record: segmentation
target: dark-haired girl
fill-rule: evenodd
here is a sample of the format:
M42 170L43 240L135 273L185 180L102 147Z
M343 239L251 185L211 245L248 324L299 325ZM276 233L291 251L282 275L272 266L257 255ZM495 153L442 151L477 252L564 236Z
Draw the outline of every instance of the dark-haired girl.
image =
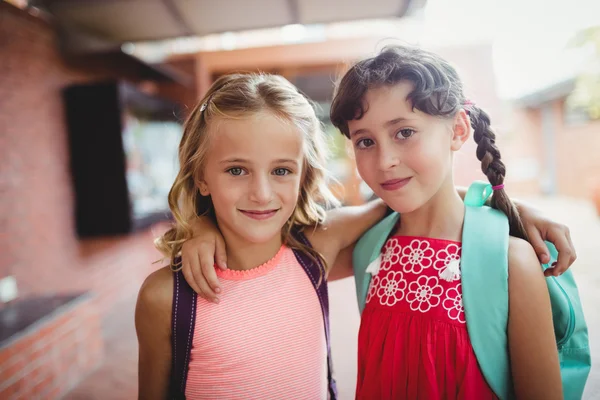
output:
M390 207L401 215L400 221L384 246L378 270L374 271L360 327L356 399L496 399L479 368L469 337L463 305L460 272L461 240L465 208L453 180L453 158L473 133L482 169L494 189L491 205L508 215L511 234L508 253L509 283L509 303L508 336L512 375L517 399L562 399L561 378L549 297L542 270L516 209L504 190L505 166L502 162L488 115L465 97L461 81L455 69L441 57L420 49L396 46L387 48L375 57L358 62L344 75L336 91L331 110L331 120L352 142L359 173L372 190ZM490 310L490 319L494 319L494 310Z

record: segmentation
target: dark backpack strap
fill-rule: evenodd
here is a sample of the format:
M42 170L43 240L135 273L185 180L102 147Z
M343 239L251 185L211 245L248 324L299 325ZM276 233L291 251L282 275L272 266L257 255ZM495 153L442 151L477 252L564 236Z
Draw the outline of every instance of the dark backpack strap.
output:
M196 317L196 309L197 295L186 281L181 271L173 272L174 283L173 289L172 324L171 346L172 348L172 365L169 398L177 400L181 399L185 399L185 390Z
M330 400L337 400L337 390L336 383L332 375L332 361L330 339L329 310L328 289L325 276L322 276L324 269L320 262L316 262L310 257L300 250L294 249L294 253L297 259L305 271L313 285L317 294L321 307L323 316L327 349L329 395ZM307 246L312 248L312 245L302 232L294 232L294 236L302 243Z

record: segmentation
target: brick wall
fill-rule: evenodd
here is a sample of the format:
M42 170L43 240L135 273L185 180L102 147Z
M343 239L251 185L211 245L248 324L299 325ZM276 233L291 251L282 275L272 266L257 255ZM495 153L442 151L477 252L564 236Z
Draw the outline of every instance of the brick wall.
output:
M514 110L514 126L506 142L499 144L508 150L503 153L507 160L510 185L520 193L527 194L540 194L543 189L541 183L543 179L545 166L549 162L555 163L556 173L556 188L559 195L590 199L594 186L600 184L600 121L589 121L584 123L571 125L564 121L564 99L558 99L551 104L556 153L549 156L553 159L548 160L544 150L541 113L539 108L526 108ZM515 179L514 167L511 177L511 167L518 166L523 159L534 161L537 166L537 173L527 174L532 176L527 179ZM516 171L516 175L532 171ZM523 168L533 164L528 162Z
M50 399L57 398L75 385L85 376L98 366L103 358L103 343L100 326L100 316L90 304L91 300L88 296L60 309L58 315L52 315L39 323L36 329L30 330L6 347L0 350L0 399Z
M152 244L154 235L150 230L132 236L79 241L74 232L72 185L70 175L67 136L61 90L72 83L110 79L125 79L136 81L135 73L107 58L106 63L73 66L65 63L59 52L56 32L50 25L0 0L0 278L10 275L15 276L21 298L44 294L92 291L95 297L80 309L82 313L48 322L57 332L34 334L23 344L2 349L0 356L1 384L9 374L16 383L23 377L29 384L43 378L33 376L35 363L28 359L25 370L6 362L14 350L34 352L38 339L43 343L52 343L51 335L70 335L65 330L83 332L89 324L87 313L97 313L100 319L119 301L135 295L145 276L159 266L152 263L159 257ZM61 366L42 367L60 393L70 385L62 382ZM64 354L61 362L76 366L72 355ZM86 365L78 372L87 373ZM161 228L154 227L159 234Z
M558 149L556 156L557 168L557 184L559 193L571 196L589 198L594 186L600 184L600 121L595 121L574 125L567 125L564 120L564 100L560 99L554 103L554 115L557 128L556 148Z
M541 115L539 110L530 110L514 109L512 113L512 126L505 135L501 136L497 142L507 169L506 181L508 193L512 195L538 195L542 192L542 188L543 150L541 127Z
M73 197L69 167L67 137L61 91L66 86L78 82L122 78L136 80L127 70L111 66L111 60L106 60L106 65L80 66L76 68L66 64L60 56L56 34L48 24L4 2L0 2L0 117L0 221L2 235L0 243L0 277L11 275L16 276L20 294L26 296L36 293L52 293L71 290L95 289L102 299L105 291L135 290L137 283L128 279L130 275L143 275L148 271L147 263L158 256L153 252L148 232L131 237L79 242L74 234Z

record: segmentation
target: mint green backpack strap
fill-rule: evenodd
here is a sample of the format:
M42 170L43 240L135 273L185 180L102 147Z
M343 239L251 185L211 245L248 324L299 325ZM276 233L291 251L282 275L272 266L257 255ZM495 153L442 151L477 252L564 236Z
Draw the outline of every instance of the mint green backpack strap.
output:
M371 279L371 274L366 271L369 264L379 256L382 248L391 232L394 228L399 218L399 213L392 213L374 226L363 235L356 244L353 253L353 265L357 297L360 313L363 311Z
M568 270L558 277L553 276L546 279L552 308L553 322L559 355L564 399L581 399L583 394L591 367L591 357L587 325L585 319L577 286L572 271ZM558 252L553 244L546 242L550 255L550 261L542 266L544 270L548 268L557 260Z
M483 205L492 192L491 185L481 182L476 182L471 185L465 198L465 216L462 240L461 275L463 302L469 335L474 351L483 374L490 387L499 398L503 400L514 398L507 339L507 332L509 305L508 296L508 254L509 226L507 217L501 212Z

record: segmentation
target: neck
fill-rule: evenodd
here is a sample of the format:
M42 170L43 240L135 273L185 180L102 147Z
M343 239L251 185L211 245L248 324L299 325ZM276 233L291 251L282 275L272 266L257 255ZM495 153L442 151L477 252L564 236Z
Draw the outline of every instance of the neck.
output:
M227 251L227 268L233 270L249 270L257 267L265 263L274 257L282 246L282 239L280 233L268 241L257 243L249 242L221 224L220 227L225 243Z
M447 179L434 196L426 203L419 208L411 212L402 214L396 234L404 236L415 236L436 238L457 241L461 241L465 210L463 201L458 194L454 185L452 179Z

